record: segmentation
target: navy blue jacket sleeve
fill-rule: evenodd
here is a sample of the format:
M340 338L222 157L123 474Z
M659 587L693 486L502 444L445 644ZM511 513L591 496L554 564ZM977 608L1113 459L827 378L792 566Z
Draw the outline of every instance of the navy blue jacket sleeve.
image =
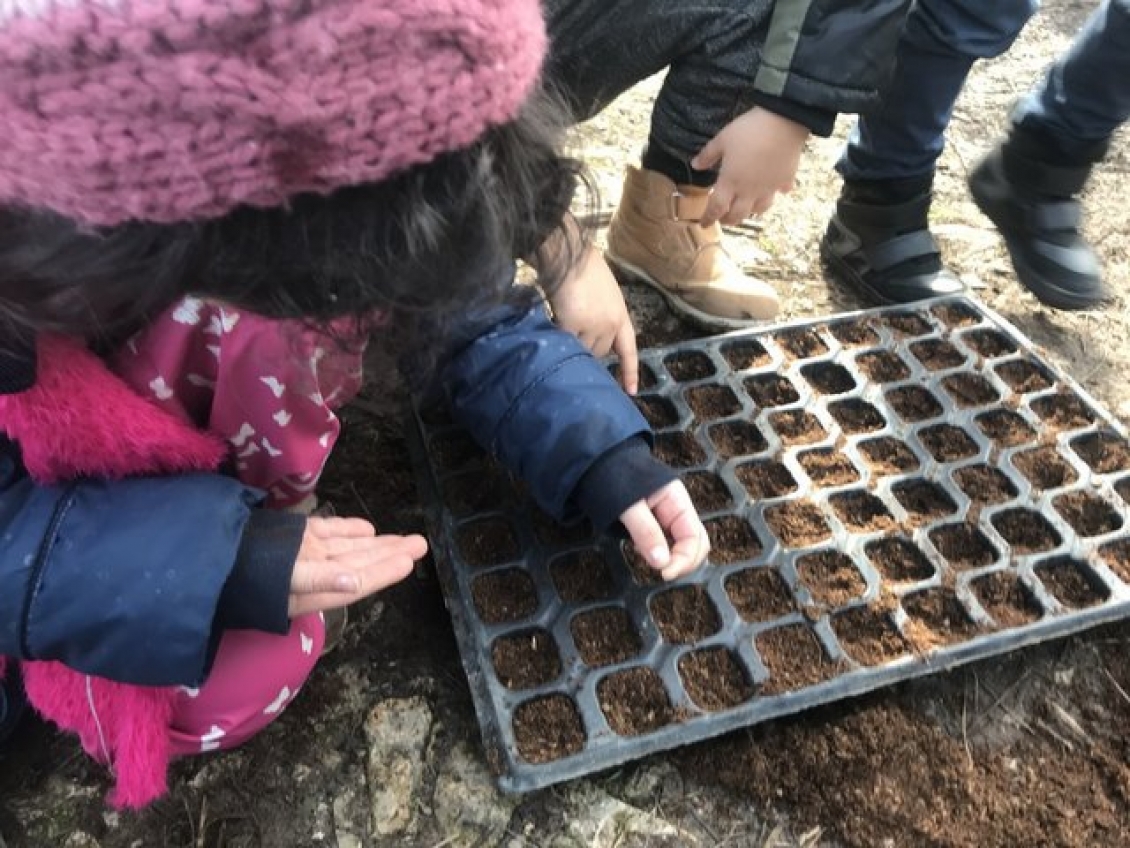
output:
M277 546L283 565L268 581L275 589L255 588L238 564L251 520L262 494L223 476L202 474L105 482L83 481L57 486L40 486L29 480L10 444L0 441L0 654L21 658L59 660L75 670L124 682L151 685L198 685L206 676L224 622L218 619L224 606L236 609L241 605L223 602L229 581L243 592L264 591L274 598L273 611L264 617L277 628L286 626L285 599L290 572L305 520L278 519L288 526L261 527L255 538L265 537Z
M659 474L621 475L624 487L616 503L577 500L579 485L589 470L601 464L605 481L618 476L599 460L607 456L614 466L633 457L639 462L638 452L614 450L633 439L650 445L651 433L645 419L607 371L574 336L557 328L541 306L502 306L468 317L457 333L449 356L441 362L440 376L456 420L485 448L525 481L538 505L560 520L572 520L584 512L598 525L658 487L656 481L669 479L659 465ZM647 454L644 463L657 463Z

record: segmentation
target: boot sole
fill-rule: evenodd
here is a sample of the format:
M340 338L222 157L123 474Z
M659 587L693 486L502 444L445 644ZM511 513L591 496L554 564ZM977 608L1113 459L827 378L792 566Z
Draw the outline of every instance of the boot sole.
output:
M675 313L691 320L707 329L718 330L731 330L765 326L775 318L776 314L769 318L730 319L702 311L684 300L677 294L653 278L642 269L620 259L606 250L606 260L631 279L645 284L660 294Z

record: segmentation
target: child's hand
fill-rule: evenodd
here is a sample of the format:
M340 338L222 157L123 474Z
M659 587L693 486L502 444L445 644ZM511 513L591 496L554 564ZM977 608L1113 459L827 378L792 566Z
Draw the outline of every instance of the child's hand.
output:
M311 517L308 521L292 577L289 610L290 617L347 606L405 578L412 571L414 562L424 556L428 545L422 536L377 535L371 523L359 518L327 518Z
M703 170L720 167L718 178L705 211L699 221L702 226L710 226L719 221L725 224L738 224L750 216L762 214L770 208L777 192L787 193L793 188L800 157L809 134L806 127L764 108L754 107L729 123L705 146L691 162L693 168Z
M614 352L620 360L620 381L626 392L633 395L637 393L639 368L635 332L621 289L601 253L594 245L585 245L584 254L565 280L548 298L558 325L576 336L598 358Z
M620 520L629 533L635 546L651 567L659 571L665 580L672 580L692 571L702 564L710 549L709 538L686 489L682 481L673 481L644 500L638 501L621 514Z

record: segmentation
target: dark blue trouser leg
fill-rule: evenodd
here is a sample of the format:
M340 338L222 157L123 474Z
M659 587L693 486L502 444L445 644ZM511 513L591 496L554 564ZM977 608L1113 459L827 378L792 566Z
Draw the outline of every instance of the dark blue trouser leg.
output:
M944 137L956 100L976 59L997 56L1007 50L1038 6L1038 0L918 0L909 16L900 42L894 81L884 93L880 108L861 117L836 168L848 180L887 180L920 177L931 173L944 145Z

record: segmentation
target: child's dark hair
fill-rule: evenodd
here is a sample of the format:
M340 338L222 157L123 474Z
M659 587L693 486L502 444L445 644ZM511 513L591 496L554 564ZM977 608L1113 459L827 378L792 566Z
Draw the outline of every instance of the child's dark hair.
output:
M138 223L90 230L48 211L0 207L0 337L18 342L42 331L59 332L105 344L119 341L182 296L192 294L219 299L269 317L302 319L318 326L346 317L364 324L376 311L399 338L421 324L433 329L472 304L523 294L510 287L510 275L497 273L502 261L530 255L561 223L583 169L577 161L559 154L563 120L558 100L539 91L512 122L488 130L475 144L378 183L346 187L326 196L300 194L286 207L267 209L241 207L216 220L169 225ZM575 260L579 246L571 236L572 249L561 251L539 269L539 286L551 291Z

